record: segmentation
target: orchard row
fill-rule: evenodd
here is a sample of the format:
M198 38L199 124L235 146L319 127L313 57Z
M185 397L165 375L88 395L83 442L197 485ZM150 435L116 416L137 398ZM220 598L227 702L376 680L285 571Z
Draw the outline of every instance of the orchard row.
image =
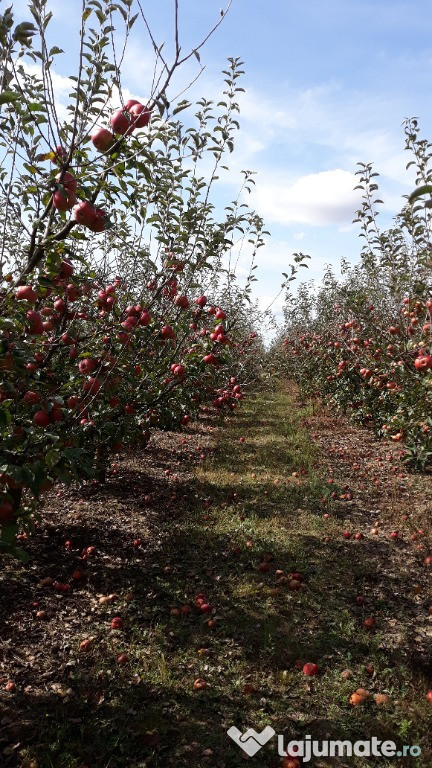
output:
M395 442L406 443L408 450L419 458L428 457L431 448L432 362L430 341L432 301L422 302L405 297L397 324L384 325L371 304L355 316L345 317L340 305L334 305L335 324L321 332L305 332L284 340L283 345L290 375L294 376L302 387L310 393L324 397L327 401L363 424L372 426L378 435L385 435Z
M33 503L57 481L68 482L103 476L110 454L129 446L146 445L153 427L175 429L184 427L203 408L217 413L234 410L241 399L254 351L255 333L230 327L230 319L222 308L210 304L203 293L191 299L181 289L178 281L185 266L170 253L159 281L153 279L146 284L146 301L129 305L130 291L119 276L106 285L76 273L71 261L62 261L58 275L50 282L21 285L4 300L8 306L8 323L2 334L2 347L0 396L3 425L3 455L6 461L1 468L0 523L11 537L34 509Z
M0 550L26 557L16 544L27 535L43 503L43 495L58 483L80 483L97 478L102 481L112 453L148 444L152 429L182 430L201 413L221 414L234 411L258 372L259 340L254 331L257 314L248 297L251 275L242 288L236 284L230 249L243 244L253 255L261 243L262 220L238 199L216 213L210 193L226 151L231 153L237 129L239 60L231 58L224 73L222 101L216 104L201 98L186 126L174 115L191 105L187 100L170 102L167 95L173 73L208 40L168 62L155 54L155 79L142 87L148 99L130 98L121 85L124 47L115 50L112 28L119 40L123 28L126 44L136 21L141 16L144 34L152 35L140 6L137 15L112 3L102 10L99 3L89 0L80 31L80 58L71 79L67 119L61 121L50 78L61 50L49 40L51 15L45 4L29 6L36 25L28 24L24 42L13 31L13 14L0 18L0 56L3 70L11 74L0 105L0 146L7 148L0 169ZM199 164L210 158L214 171L204 176ZM244 174L243 188L249 189L249 174Z

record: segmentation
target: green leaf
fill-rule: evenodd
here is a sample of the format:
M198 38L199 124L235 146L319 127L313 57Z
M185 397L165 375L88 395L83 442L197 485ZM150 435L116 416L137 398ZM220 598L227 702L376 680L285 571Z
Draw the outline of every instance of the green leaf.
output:
M411 203L419 197L423 196L425 194L432 194L432 186L427 184L428 185L423 185L417 188L408 198L410 203Z
M16 101L20 98L20 94L16 92L12 91L4 91L4 92L0 94L0 105L6 103L11 103Z
M191 106L191 103L188 101L181 101L173 111L173 115L175 115L182 111L183 110Z

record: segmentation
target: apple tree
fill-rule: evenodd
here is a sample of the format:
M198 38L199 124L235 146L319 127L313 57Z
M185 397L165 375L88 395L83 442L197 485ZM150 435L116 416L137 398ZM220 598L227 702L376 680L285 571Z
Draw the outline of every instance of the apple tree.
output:
M361 164L358 174L364 202L357 215L364 244L360 262L355 266L343 261L340 280L328 269L318 290L312 283L302 285L296 295L288 295L285 307L285 327L275 348L281 369L297 380L304 394L321 397L333 407L349 414L356 421L373 429L378 437L387 437L396 444L407 462L422 469L432 461L432 366L431 199L432 188L431 143L419 137L417 120L412 119L405 122L406 148L412 155L407 167L415 171L415 191L408 197L390 229L381 230L378 223L379 205L377 175L370 164Z
M75 74L67 78L70 91L66 105L59 100L55 84L63 53L50 39L52 16L46 0L29 2L30 21L16 24L12 7L0 17L1 92L0 97L0 277L0 521L2 550L22 555L16 544L17 532L30 527L45 494L56 483L82 482L103 475L111 454L131 446L146 445L154 428L175 429L184 427L204 406L220 413L235 409L247 386L259 375L259 315L250 300L254 258L263 241L263 220L238 197L222 210L212 202L211 190L225 166L225 156L233 151L238 124L241 61L228 59L220 100L199 99L194 107L185 97L187 82L179 97L170 95L179 69L194 61L200 74L200 49L226 16L218 17L212 30L187 53L181 48L178 0L173 3L174 36L170 58L153 33L140 4L130 0L100 3L96 0L84 2L79 21L79 55ZM153 74L144 97L136 98L122 86L122 65L132 33L140 23L154 53ZM243 246L251 252L251 271L243 289L235 283L232 254ZM244 172L243 190L254 184L251 173Z

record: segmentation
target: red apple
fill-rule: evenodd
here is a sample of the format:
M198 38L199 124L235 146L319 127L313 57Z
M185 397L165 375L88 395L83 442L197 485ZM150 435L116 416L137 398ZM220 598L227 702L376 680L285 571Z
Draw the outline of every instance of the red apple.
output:
M203 357L203 362L208 365L218 365L218 359L214 354L210 353Z
M43 410L40 410L35 413L33 417L33 422L35 426L43 428L47 427L50 421L49 416L47 412Z
M110 123L113 130L115 134L125 135L130 127L130 119L129 112L120 110L116 110L112 115L110 119Z
M30 285L26 285L17 287L16 296L17 300L26 300L33 305L37 300L38 296L37 294Z
M370 618L366 618L363 623L365 627L365 628L369 629L374 627L376 624L376 620L372 617L368 617Z
M100 390L101 386L101 382L97 378L91 377L89 379L83 382L83 389L85 393L91 394L95 394Z
M96 217L96 212L94 206L90 202L86 201L82 201L74 207L73 212L73 217L76 222L84 225L85 226L90 226L94 221Z
M174 304L179 307L185 309L189 307L189 302L186 296L180 294L176 296L174 300Z
M150 324L151 320L151 316L149 312L145 311L140 315L139 321L139 325L144 326L146 326Z
M74 271L74 267L72 263L68 260L64 260L61 262L60 269L60 277L63 278L70 277L73 275Z
M103 232L106 229L107 217L105 210L98 208L94 209L95 214L93 220L87 225L90 230L97 233Z
M37 393L33 391L29 390L23 395L23 400L27 403L31 405L34 405L40 402L41 398L41 396Z
M318 674L319 673L319 669L317 665L313 663L305 663L303 667L303 673L308 676L313 676Z
M145 127L149 124L151 113L144 104L136 103L129 108L129 112L131 116L132 124L135 127L141 128Z
M167 325L164 325L160 331L160 335L162 339L175 339L176 335L174 331L171 326Z
M107 129L103 128L100 128L91 135L91 140L95 148L100 152L107 152L111 148L115 141L115 137L113 133Z
M79 369L82 374L87 374L94 370L96 366L96 365L95 361L91 358L85 358L80 361L79 365Z
M134 99L129 99L124 105L124 109L128 111L135 105L140 104L140 102L139 101Z
M70 210L76 203L76 197L74 192L68 192L65 188L64 192L58 188L53 194L53 206L58 210L63 211Z
M64 300L61 298L56 298L53 305L56 312L60 314L63 314L66 308L66 304Z

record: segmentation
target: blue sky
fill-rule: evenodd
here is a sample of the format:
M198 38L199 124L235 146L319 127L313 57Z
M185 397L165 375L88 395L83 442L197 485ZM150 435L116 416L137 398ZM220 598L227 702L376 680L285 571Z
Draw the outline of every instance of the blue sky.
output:
M219 184L218 199L227 203L235 196L240 180L239 171L244 168L256 171L256 187L251 201L264 218L272 236L260 254L256 293L263 306L276 294L291 254L300 250L312 256L307 277L321 278L325 263L339 264L341 256L356 261L361 245L357 227L351 223L359 203L358 193L354 193L356 162L372 162L380 173L381 196L387 203L380 217L384 226L401 207L403 195L412 191L412 177L404 170L408 160L401 123L405 117L418 116L423 137L432 137L431 75L432 71L432 6L430 0L234 0L224 22L201 53L206 70L189 95L219 98L220 78L227 56L238 56L244 61L246 93L242 96L238 147L230 162L233 172ZM218 17L222 0L180 0L181 39L185 48L196 43ZM136 32L124 65L124 83L132 94L145 98L151 67L151 51L147 40ZM70 51L71 29L78 24L80 0L54 0L55 30L60 45ZM172 42L172 0L150 3L149 16L158 41ZM182 71L174 87L180 89L195 72L192 64ZM73 56L66 56L59 76L72 71ZM25 8L24 0L14 2L17 13ZM61 98L62 84L59 77L59 93Z

